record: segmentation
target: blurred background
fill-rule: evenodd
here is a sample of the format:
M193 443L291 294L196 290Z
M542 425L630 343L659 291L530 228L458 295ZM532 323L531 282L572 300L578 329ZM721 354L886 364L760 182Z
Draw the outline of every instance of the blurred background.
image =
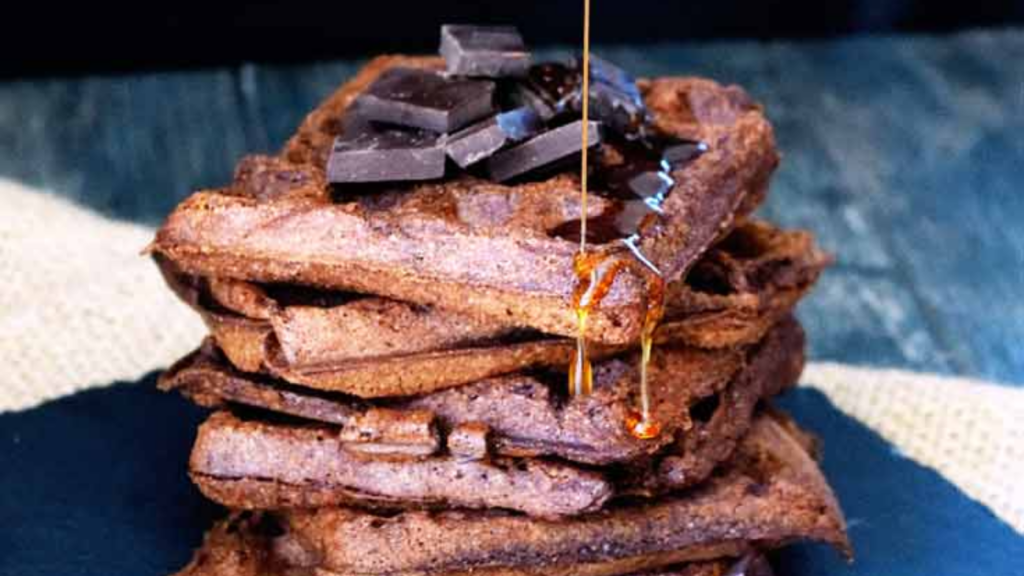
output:
M0 24L0 74L8 76L224 65L242 61L289 62L339 58L391 50L435 50L438 25L444 22L515 22L532 45L577 43L580 33L580 1L526 0L494 2L386 0L367 2L319 2L308 0L128 2L99 1L20 3ZM594 10L594 39L602 43L643 43L731 38L769 39L792 38L819 38L857 33L941 32L968 28L1002 26L1024 23L1024 0L931 1L927 0L761 0L674 1L670 0L598 0Z

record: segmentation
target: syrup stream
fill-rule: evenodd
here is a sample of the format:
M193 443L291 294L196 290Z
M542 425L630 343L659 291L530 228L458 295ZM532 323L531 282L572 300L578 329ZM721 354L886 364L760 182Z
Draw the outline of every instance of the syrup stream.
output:
M589 59L590 37L590 0L584 0L582 94L582 134L581 157L581 187L580 248L574 263L580 286L588 285L587 292L596 285L596 268L585 272L582 265L586 258L588 178L589 106L589 86L590 74ZM583 301L584 293L575 298L574 307L577 318L577 343L575 359L570 367L569 378L569 390L571 395L580 395L589 394L592 389L592 372L585 341L587 319L591 304L597 302L591 298Z
M590 59L590 0L584 0L583 60L582 91L582 135L581 158L581 217L580 254L586 254L587 221L588 175L589 109Z
M576 396L589 394L592 390L592 371L585 340L588 316L592 308L597 306L610 289L617 274L625 265L623 259L587 254L588 147L590 76L590 0L584 0L583 52L582 65L582 111L580 248L573 262L577 281L573 304L577 319L577 343L575 357L569 369L569 393ZM664 303L664 282L658 270L640 251L635 234L621 239L648 273L647 306L641 338L640 383L640 411L628 414L625 424L632 435L639 439L651 439L660 435L660 426L652 416L648 377L648 367L652 349L654 332L663 315Z

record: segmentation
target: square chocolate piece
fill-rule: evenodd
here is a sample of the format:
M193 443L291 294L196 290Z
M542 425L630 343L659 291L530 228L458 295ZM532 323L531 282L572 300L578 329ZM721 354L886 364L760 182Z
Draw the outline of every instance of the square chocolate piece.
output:
M497 78L501 77L525 75L530 65L530 55L526 50L522 37L513 26L443 25L441 29L441 41L440 52L446 62L448 73L454 75Z
M350 130L336 138L327 166L327 180L332 183L353 183L430 180L443 177L445 169L445 153L444 138L430 132L389 128L377 128L365 123L356 130Z
M649 120L645 104L634 78L621 68L599 57L591 56L590 61L591 82L590 87L590 103L593 117L617 132L627 136L637 136ZM578 60L576 66L582 70L582 62Z
M369 120L444 133L450 133L493 112L494 83L490 81L447 77L436 71L410 68L394 68L386 71L357 99L360 113Z
M508 144L524 140L543 130L543 120L535 111L527 107L523 107L501 113L470 126L450 136L447 145L447 153L460 167L465 168L490 156Z
M559 160L581 151L583 120L578 120L543 133L519 145L490 157L487 167L490 176L494 181L503 182ZM593 147L601 142L600 124L591 120L588 131L588 147Z

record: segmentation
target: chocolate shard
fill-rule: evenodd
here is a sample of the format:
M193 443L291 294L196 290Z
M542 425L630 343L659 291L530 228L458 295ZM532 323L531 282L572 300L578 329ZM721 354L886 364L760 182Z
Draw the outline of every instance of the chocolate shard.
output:
M708 149L702 142L666 136L655 139L647 138L643 141L623 143L617 151L622 158L603 166L596 174L597 186L608 194L623 201L618 212L594 220L588 231L589 238L597 243L604 243L618 239L630 238L651 222L655 214L664 214L663 205L672 189L677 185L673 172L684 169Z
M620 67L607 60L595 55L591 55L589 60L592 83L598 83L610 86L620 93L633 97L639 105L643 107L640 91L633 76ZM582 67L582 58L577 58L577 68Z
M543 133L517 146L494 155L488 160L487 169L492 180L503 182L570 156L581 151L583 121L579 120ZM588 147L593 147L601 142L600 123L590 121L588 133Z
M590 56L590 112L593 118L605 124L611 129L628 137L639 137L651 120L634 78L622 69L608 61L595 56ZM583 64L577 60L576 68L581 69ZM581 103L576 101L573 106L580 109Z
M516 82L505 89L501 95L507 107L515 108L522 107L526 107L532 110L545 122L552 120L558 113L555 107L538 92L529 86L520 82Z
M683 168L709 149L707 144L703 142L684 140L676 140L665 144L662 153L663 160L672 170Z
M570 111L579 111L580 93L582 89L580 71L560 63L543 63L529 68L525 79L514 88L515 97L536 110L547 121L555 117Z
M429 180L443 177L445 167L444 139L427 132L386 128L380 129L364 126L362 131L351 130L337 137L327 165L327 180L332 183L346 183Z
M590 56L590 114L592 118L601 122L610 129L629 138L636 138L646 134L651 119L642 96L634 78L622 69L608 61L595 56ZM582 58L577 58L568 64L556 63L543 63L531 67L525 80L513 89L516 100L534 107L547 119L569 112L580 113L582 108Z
M523 39L516 28L509 26L452 25L442 25L440 53L445 60L448 73L453 75L496 78L501 77L525 75L530 65L530 54L526 51Z
M461 167L465 168L490 156L508 144L519 142L536 134L543 129L543 119L530 107L523 107L501 113L464 129L448 137L446 150L449 157Z
M649 204L653 210L660 211L661 200L672 188L675 184L674 180L669 175L662 171L644 171L633 176L626 181L626 184L634 195L640 198L653 200Z
M449 133L491 113L493 109L494 82L446 77L438 72L424 69L406 68L392 68L382 73L378 78L356 101L361 115L368 120L427 130L440 133Z
M583 81L578 70L560 63L545 63L530 68L525 83L529 88L545 99L557 113L568 111L574 101L579 101Z

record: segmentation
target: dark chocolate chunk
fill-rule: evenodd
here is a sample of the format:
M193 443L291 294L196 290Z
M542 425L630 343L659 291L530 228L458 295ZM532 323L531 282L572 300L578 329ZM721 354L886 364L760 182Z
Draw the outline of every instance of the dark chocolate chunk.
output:
M590 57L590 117L606 125L610 129L633 139L643 136L649 121L648 113L635 79L622 69L607 61L595 56ZM520 100L537 108L551 110L548 118L568 112L580 113L582 108L582 60L576 57L570 65L555 63L543 63L531 67L522 86L516 89L521 93Z
M599 172L595 181L597 188L609 196L626 200L638 199L646 201L655 211L661 211L661 205L675 183L667 167L655 162L637 162L605 169Z
M487 167L491 178L499 182L505 181L574 154L581 151L582 132L583 120L578 120L568 124L548 131L512 148L493 155L488 161ZM590 121L588 133L588 148L601 142L600 123Z
M540 132L543 128L543 122L540 116L530 108L524 107L499 114L459 131L448 138L447 153L459 166L465 168L492 155L506 145L521 141Z
M659 144L645 141L621 142L616 149L622 157L621 163L603 166L595 173L595 187L609 196L628 200L639 198L660 202L674 184L670 174L671 166L663 157L662 149Z
M504 26L444 25L441 29L441 40L440 53L445 59L448 73L453 75L485 77L523 76L530 66L530 55L526 50L522 37L514 27Z
M600 83L612 86L617 90L625 94L629 94L639 100L641 96L634 77L624 70L611 62L595 55L590 55L590 61L591 83ZM580 65L576 68L582 68L582 58L578 58Z
M578 111L580 102L581 80L578 70L561 63L543 63L531 67L525 80L519 88L524 103L532 105L541 115L547 119L571 110Z
M336 138L327 166L328 181L332 183L346 183L425 180L439 178L444 175L445 163L444 138L428 132L413 130L402 130L390 128L376 128L363 124L359 130L351 129Z
M544 122L551 120L557 115L556 109L534 90L527 86L522 84L516 84L508 88L510 89L503 95L513 108L527 107L534 111Z
M393 68L383 73L357 100L361 114L369 120L428 130L441 133L449 133L493 112L494 83L490 81L447 77L435 71L419 69Z
M607 61L595 56L590 57L590 113L593 118L602 122L611 129L628 137L637 137L643 135L643 131L649 123L649 116L641 94L636 84L635 79L622 69ZM573 101L574 108L578 109L582 104L577 99ZM578 59L576 69L582 69L582 64Z
M698 142L686 140L678 140L670 143L666 143L663 149L662 156L672 170L684 167L709 149L705 142Z
M660 201L655 201L648 199L636 199L624 201L608 225L612 226L615 232L614 236L618 238L627 238L638 232L649 217L661 212Z
M661 204L666 194L671 190L675 183L673 179L668 173L661 171L645 171L637 174L628 179L625 184L634 195L645 200L657 211L661 212Z

